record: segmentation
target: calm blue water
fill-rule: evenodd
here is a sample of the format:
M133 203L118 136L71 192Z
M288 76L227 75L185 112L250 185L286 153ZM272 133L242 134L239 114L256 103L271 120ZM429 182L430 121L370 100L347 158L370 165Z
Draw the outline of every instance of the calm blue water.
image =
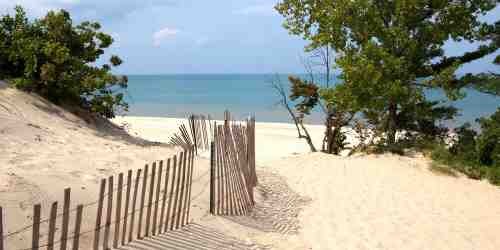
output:
M128 115L143 116L185 117L190 113L201 113L214 115L216 118L220 118L224 110L228 109L238 118L242 118L254 113L258 121L271 122L290 122L288 115L284 109L276 105L278 97L272 88L270 82L276 75L213 74L205 75L129 75L129 84L127 100L131 106ZM461 115L453 123L460 124L466 121L473 121L475 118L491 114L500 106L500 98L472 91L468 91L465 99L452 103L461 110ZM322 123L321 115L317 113L308 118L310 123ZM428 94L432 98L438 98L443 95L438 92L433 92ZM286 75L280 75L281 81L287 85Z

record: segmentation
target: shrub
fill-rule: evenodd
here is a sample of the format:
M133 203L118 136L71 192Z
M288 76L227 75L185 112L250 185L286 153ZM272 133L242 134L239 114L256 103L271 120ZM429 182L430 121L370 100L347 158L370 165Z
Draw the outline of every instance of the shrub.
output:
M24 10L18 6L15 10L15 16L5 15L0 18L0 77L9 79L15 86L24 90L37 92L56 104L65 103L81 106L93 112L108 118L113 117L116 111L128 107L123 98L123 91L127 86L127 78L113 75L110 71L112 67L120 65L122 61L118 56L112 56L109 63L101 66L96 66L96 62L104 53L104 49L108 48L113 42L112 37L100 31L101 25L95 22L84 22L75 26L68 12L61 10L56 12L50 11L42 19L29 20Z
M447 165L463 173L469 177L475 179L482 179L486 178L493 184L500 185L500 107L491 117L478 119L481 129L479 134L471 128L470 124L465 124L455 130L457 138L451 147L447 148L445 144L435 144L431 150L431 158L437 162Z

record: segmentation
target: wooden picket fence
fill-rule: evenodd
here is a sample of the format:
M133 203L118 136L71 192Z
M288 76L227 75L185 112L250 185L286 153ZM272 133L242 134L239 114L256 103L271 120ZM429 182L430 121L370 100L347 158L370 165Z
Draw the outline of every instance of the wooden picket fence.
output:
M194 147L196 153L200 150L209 150L210 145L210 141L212 141L213 136L212 132L213 122L210 115L206 116L202 115L197 115L191 114L188 119L188 125L182 124L179 128L180 131L172 136L170 139L170 143L176 146L179 146L183 148L187 148Z
M257 184L257 178L255 166L255 120L253 117L243 122L238 122L232 121L229 112L226 112L223 126L214 124L213 139L211 143L210 209L210 214L225 215L244 215L251 211L255 203L254 196L254 188Z
M191 192L194 162L194 148L191 147L167 160L152 163L150 168L148 164L142 169L137 170L134 178L133 171L129 169L125 181L123 173L118 174L117 185L114 184L114 176L101 180L98 200L87 204L79 204L76 208L70 211L71 189L65 189L64 194L63 213L58 215L58 203L54 202L51 207L49 218L41 220L41 203L33 206L33 223L4 236L3 224L4 212L0 206L0 250L4 250L6 240L15 235L31 230L32 234L31 247L18 250L58 249L63 250L69 249L76 250L80 249L80 239L82 235L93 234L93 241L92 250L117 248L137 239L141 239L181 228L189 223L191 199ZM97 211L95 221L95 227L81 231L82 221L84 209L97 204ZM48 227L42 243L41 234L41 225L48 222ZM56 229L57 220L62 216L60 231ZM74 231L70 231L70 219L75 220L71 225ZM71 219L70 215L76 211L75 216ZM56 241L56 230L58 235Z

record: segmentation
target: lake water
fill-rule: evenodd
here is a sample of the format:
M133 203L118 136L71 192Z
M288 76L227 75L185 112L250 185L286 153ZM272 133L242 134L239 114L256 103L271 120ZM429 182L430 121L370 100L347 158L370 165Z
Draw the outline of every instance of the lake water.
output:
M200 74L196 75L129 75L129 85L127 99L130 105L128 115L138 116L185 117L190 113L209 114L221 119L223 111L228 108L237 118L243 118L251 114L255 115L257 120L263 122L291 122L287 112L281 107L277 105L278 97L271 87L271 80L276 79L277 75L265 74L211 74L207 75ZM500 98L468 90L466 99L452 103L459 109L461 114L453 123L460 124L466 121L474 121L475 118L491 114L500 106ZM320 113L315 113L310 117L308 122L318 124L323 122ZM442 95L438 92L434 91L427 93L432 99ZM283 83L287 84L286 75L280 75L279 77Z

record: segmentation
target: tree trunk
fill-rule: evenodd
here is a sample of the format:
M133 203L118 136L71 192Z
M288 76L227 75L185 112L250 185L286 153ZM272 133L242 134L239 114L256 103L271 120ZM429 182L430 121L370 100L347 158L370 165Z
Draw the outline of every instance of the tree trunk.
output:
M393 103L389 105L389 114L387 132L387 141L388 145L394 145L396 141L397 123L397 104Z
M308 132L308 131L303 124L303 123L304 122L300 121L301 128L302 128L305 134L306 135L302 138L306 139L307 142L310 147L311 151L313 152L317 152L317 151L313 143L309 133Z

